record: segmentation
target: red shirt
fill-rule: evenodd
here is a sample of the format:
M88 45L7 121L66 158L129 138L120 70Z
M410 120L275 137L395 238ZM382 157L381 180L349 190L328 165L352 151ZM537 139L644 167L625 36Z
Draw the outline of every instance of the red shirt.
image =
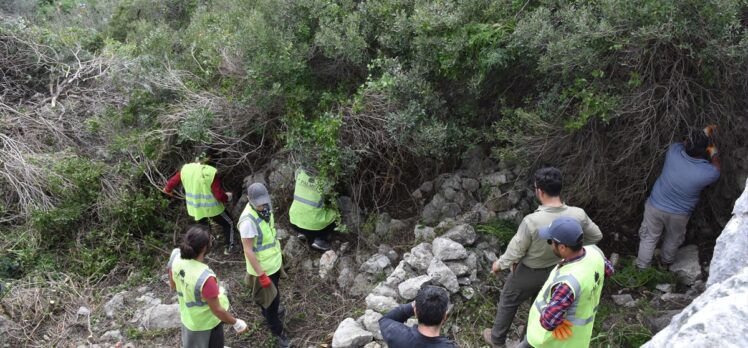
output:
M220 179L216 174L211 185L211 190L215 198L220 202L225 203L228 201L228 197L225 192L222 188ZM171 193L174 188L181 183L181 176L180 172L178 172L168 180L167 184L163 190L167 193Z

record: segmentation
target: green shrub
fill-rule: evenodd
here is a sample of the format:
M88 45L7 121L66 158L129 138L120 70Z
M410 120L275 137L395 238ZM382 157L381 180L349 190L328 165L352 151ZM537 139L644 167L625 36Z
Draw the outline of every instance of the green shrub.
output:
M494 236L498 238L502 243L504 245L508 244L513 237L516 233L518 225L512 221L499 219L494 219L484 224L479 224L475 226L476 232L480 233Z

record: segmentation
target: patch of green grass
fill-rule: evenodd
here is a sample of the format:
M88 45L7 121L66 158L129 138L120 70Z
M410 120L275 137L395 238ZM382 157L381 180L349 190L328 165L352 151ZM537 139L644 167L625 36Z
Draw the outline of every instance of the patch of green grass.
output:
M518 225L513 222L508 220L499 219L495 219L483 224L478 224L475 228L476 232L484 234L496 236L503 244L507 244L515 234L518 227Z
M653 290L657 284L670 283L675 283L675 275L669 272L651 267L644 270L637 269L633 258L629 258L622 261L622 267L618 268L615 274L611 277L611 281L621 287L628 288L633 288L646 287Z

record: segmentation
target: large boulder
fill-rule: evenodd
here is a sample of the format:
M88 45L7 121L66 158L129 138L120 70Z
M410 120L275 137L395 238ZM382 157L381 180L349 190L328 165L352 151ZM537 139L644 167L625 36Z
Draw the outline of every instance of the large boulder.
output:
M681 248L677 251L674 262L669 268L670 272L676 274L681 282L687 285L691 285L701 277L701 267L699 262L698 247L695 245L688 245Z
M391 260L385 255L378 253L376 253L360 266L359 270L370 274L375 275L382 273L385 269L391 266Z
M379 325L379 321L383 316L382 314L371 310L367 309L363 317L363 323L364 327L367 331L371 332L376 339L383 340L380 329Z
M161 304L145 309L142 316L139 321L141 326L146 329L156 329L177 328L181 327L181 322L179 310L179 304L175 303L176 304Z
M332 345L333 348L359 348L372 341L373 337L372 333L364 329L352 318L347 318L342 322L340 323L333 336Z
M454 241L463 245L471 245L476 241L477 235L473 227L467 224L458 224L449 230L443 235L441 237L450 239Z
M436 258L433 258L429 267L427 273L436 283L441 285L445 287L450 293L456 293L459 289L459 284L457 280L457 277L454 272L441 261Z
M365 299L366 304L368 308L381 313L386 313L398 306L398 302L394 298L386 296L379 295L373 294L369 294Z
M706 290L670 321L670 325L658 333L642 347L651 348L672 347L748 347L748 311L748 270L746 250L745 246L748 238L748 189L741 196L736 203L733 212L733 217L721 235L713 254L711 274L708 280ZM671 297L676 295L672 294L663 294Z
M398 285L398 289L401 297L406 300L411 300L415 298L422 285L431 281L431 277L428 275L422 275L417 277L409 279L403 282Z
M669 326L658 333L642 347L647 348L706 347L748 347L748 317L748 266L738 274L720 283L715 283L710 287L679 314L673 317Z
M425 271L429 267L431 260L434 256L432 252L432 245L428 243L420 243L420 244L412 248L410 253L407 253L402 257L406 264L418 271Z
M706 283L707 287L720 282L735 274L743 268L748 267L748 225L748 190L745 190L735 204L733 211L733 217L725 227L720 235L717 239L713 254L720 257L713 257L709 267L709 276Z
M460 244L450 239L441 237L434 239L432 247L433 256L443 261L465 259L468 255L466 249Z

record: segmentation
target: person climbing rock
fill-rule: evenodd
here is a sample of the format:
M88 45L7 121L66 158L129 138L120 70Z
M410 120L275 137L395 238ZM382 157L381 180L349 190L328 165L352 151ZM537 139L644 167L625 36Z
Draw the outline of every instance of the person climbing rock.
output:
M428 347L439 348L457 348L456 344L439 333L448 316L447 311L450 303L447 291L441 287L431 286L423 286L418 292L414 302L401 305L392 310L379 319L379 325L382 336L390 348L424 348ZM418 326L408 327L403 323L415 315L418 320Z
M316 176L310 174L311 170L307 170L300 168L296 171L293 201L290 207L289 213L289 217L292 228L298 233L300 239L308 241L314 249L321 251L326 251L330 249L329 237L335 230L336 226L335 222L339 216L339 212L332 208L326 206L322 192Z
M640 241L636 266L640 269L645 269L650 266L656 246L662 236L661 263L667 270L673 262L678 248L684 241L688 221L699 200L700 192L707 186L715 182L720 176L721 164L714 141L714 132L717 126L711 125L702 130L697 129L691 130L689 138L682 142L671 144L668 149L662 171L654 185L652 191L645 204L644 215L639 231Z
M282 267L282 255L280 243L277 239L271 201L267 188L262 183L253 183L247 189L248 202L242 213L238 223L246 264L245 284L248 288L251 298L261 307L261 311L273 335L277 338L279 347L289 347L289 339L285 333L281 317L279 283Z
M182 327L181 332L182 348L224 348L224 337L223 322L231 325L237 333L241 334L247 330L247 325L243 320L236 318L229 312L229 302L224 290L219 285L216 275L204 262L204 258L212 246L211 236L207 228L202 225L193 225L187 228L180 247L173 250L167 267L171 289L177 292Z
M212 164L212 159L216 153L210 148L206 148L193 163L186 164L173 176L168 181L162 192L172 197L174 188L181 183L184 187L186 205L188 213L196 222L209 226L209 220L220 225L223 231L224 243L224 254L228 255L236 250L234 239L234 223L226 211L225 206L232 198L232 194L223 190L221 186L221 182L216 169Z
M482 336L485 342L494 347L505 347L508 332L519 306L525 301L537 295L551 271L559 260L549 245L538 234L540 228L547 226L555 219L561 216L571 217L580 223L584 232L584 245L595 244L603 238L599 228L587 215L583 209L567 205L561 200L562 182L562 174L557 168L548 167L537 170L534 174L534 192L541 205L533 213L525 216L503 255L492 266L492 271L500 276L502 271L510 269L511 273L506 279L501 292L493 327L482 331Z
M532 305L528 317L527 335L517 348L589 347L595 318L605 278L610 277L614 272L613 266L605 257L602 251L594 245L583 247L583 230L578 220L572 217L563 216L556 219L548 226L540 229L538 233L539 238L548 242L553 252L561 261L554 267Z

